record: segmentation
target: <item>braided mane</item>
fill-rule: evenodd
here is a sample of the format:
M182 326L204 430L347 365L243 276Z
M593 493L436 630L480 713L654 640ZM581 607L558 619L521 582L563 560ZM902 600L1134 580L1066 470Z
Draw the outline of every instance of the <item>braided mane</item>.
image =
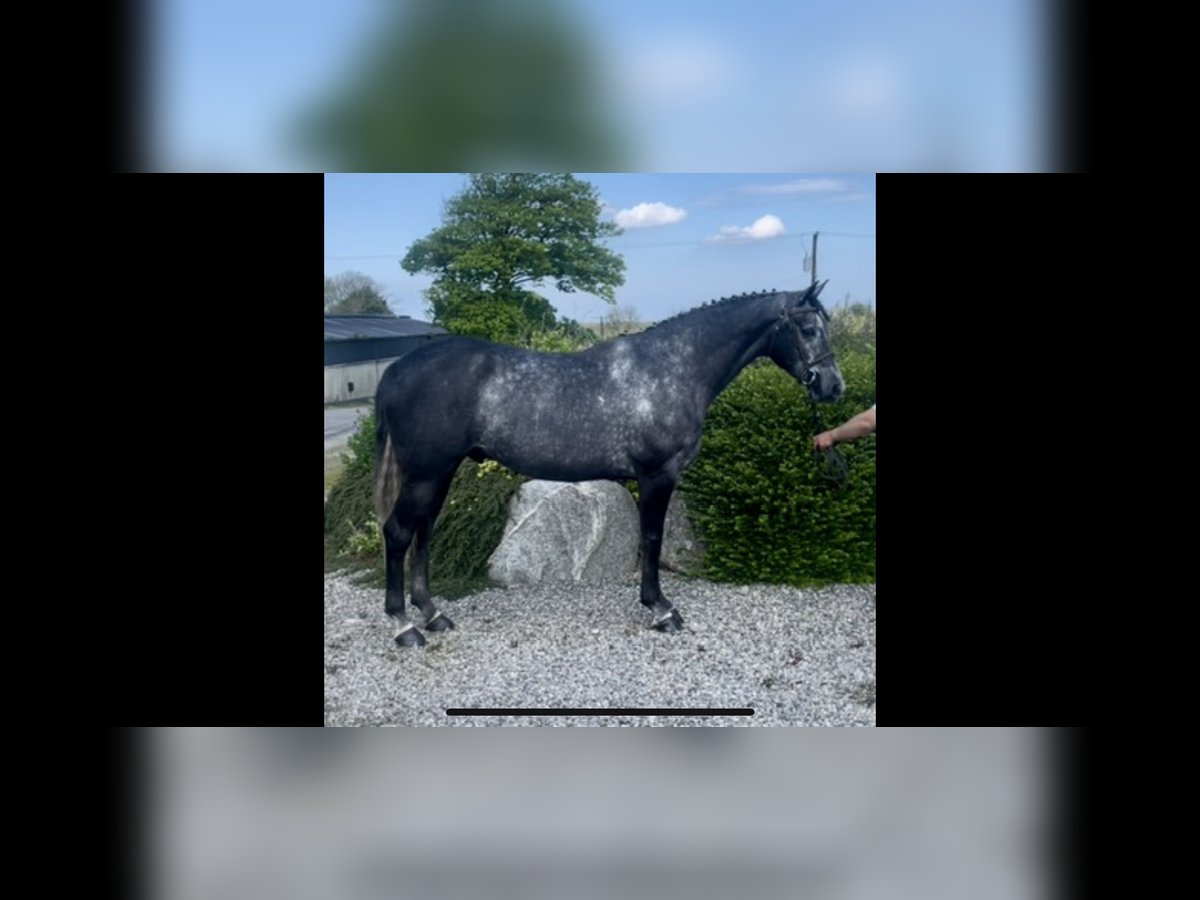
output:
M708 309L733 305L748 300L781 293L774 289L755 292L740 294L708 301L698 306L675 314L656 323L644 331L650 331L660 326Z

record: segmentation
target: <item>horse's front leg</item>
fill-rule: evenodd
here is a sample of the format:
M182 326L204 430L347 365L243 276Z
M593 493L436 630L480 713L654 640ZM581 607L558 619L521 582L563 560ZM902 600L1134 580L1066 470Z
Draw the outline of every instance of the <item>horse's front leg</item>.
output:
M659 583L659 564L665 517L670 498L675 486L675 478L664 471L653 475L639 475L641 542L642 563L641 602L655 613L652 627L663 632L673 633L682 630L682 618L662 594Z

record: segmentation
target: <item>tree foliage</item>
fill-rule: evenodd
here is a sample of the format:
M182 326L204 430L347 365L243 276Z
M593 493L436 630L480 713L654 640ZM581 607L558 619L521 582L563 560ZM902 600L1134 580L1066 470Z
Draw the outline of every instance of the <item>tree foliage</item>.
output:
M639 313L635 307L627 304L612 309L602 321L606 334L621 334L640 331L643 327Z
M434 284L426 293L433 321L451 331L512 343L528 343L530 335L556 326L555 310L545 298L529 289L549 280L562 292L584 291L615 303L615 289L624 282L624 260L601 244L601 239L621 233L614 224L600 220L600 203L594 187L567 174L473 174L466 189L446 203L443 225L411 246L400 265L409 273L434 273Z
M325 171L383 171L558 170L620 171L636 169L621 148L623 143L608 108L592 41L583 23L551 0L501 3L478 0L439 0L435 3L393 4L396 11L379 23L354 59L339 90L305 116L298 135L309 150L318 153Z
M325 313L330 315L369 314L390 315L391 311L377 282L360 272L348 271L332 277L325 276Z
M873 309L861 303L856 303L846 307L840 307L833 310L828 333L836 348L841 350L873 354L875 343L875 324L876 318Z

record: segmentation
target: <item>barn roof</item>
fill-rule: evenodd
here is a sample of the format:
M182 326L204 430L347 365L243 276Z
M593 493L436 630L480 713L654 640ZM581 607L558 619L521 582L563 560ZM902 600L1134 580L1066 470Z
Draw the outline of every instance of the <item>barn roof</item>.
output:
M406 316L370 315L325 315L325 341L337 341L370 338L404 337L446 333L445 329L433 324L412 319Z

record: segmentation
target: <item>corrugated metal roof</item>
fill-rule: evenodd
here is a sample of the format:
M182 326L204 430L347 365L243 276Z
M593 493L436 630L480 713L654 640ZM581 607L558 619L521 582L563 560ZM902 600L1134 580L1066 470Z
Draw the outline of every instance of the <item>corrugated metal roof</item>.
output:
M325 341L333 341L365 338L398 337L446 333L445 329L432 324L405 317L397 317L381 315L325 315Z

